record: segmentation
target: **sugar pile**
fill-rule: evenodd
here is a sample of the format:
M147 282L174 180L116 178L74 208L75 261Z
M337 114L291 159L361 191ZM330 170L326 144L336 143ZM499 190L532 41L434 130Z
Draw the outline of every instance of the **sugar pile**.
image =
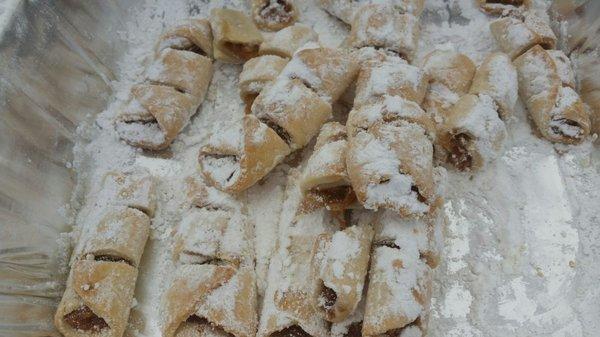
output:
M519 336L542 335L565 336L593 336L600 328L600 291L597 286L600 273L596 267L600 257L600 230L597 224L600 214L597 204L600 199L600 159L594 145L586 144L579 147L559 147L561 154L549 143L533 136L523 105L519 102L514 116L507 125L508 135L504 156L474 176L449 171L445 211L447 222L442 262L436 271L429 336ZM150 156L120 142L111 122L128 96L128 89L141 76L157 38L163 29L192 14L206 16L211 8L226 6L248 9L245 0L194 1L192 6L183 1L172 2L149 0L147 5L132 17L138 18L119 36L131 45L116 72L121 79L111 84L116 98L98 117L94 125L82 126L79 131L82 140L77 144L74 164L79 174L77 195L92 191L106 171L143 166L158 178L158 209L152 223L151 237L146 247L141 265L132 320L142 317L146 324L145 328L133 332L134 336L158 337L160 316L157 305L173 266L170 250L171 232L183 216L185 178L198 175L197 152L212 133L218 132L217 123L238 120L245 112L236 86L241 67L215 63L215 74L205 101L191 122L165 154ZM416 63L434 48L452 48L467 55L478 65L488 53L498 49L488 27L490 18L478 10L474 0L426 0ZM265 289L268 265L277 240L280 217L288 217L290 212L283 203L286 165L281 165L262 182L241 196L255 225L255 247L259 289ZM334 47L341 44L348 34L348 27L316 7L316 0L297 1L301 15L300 21L316 30L323 45ZM77 223L85 223L92 214L81 211ZM544 1L536 0L536 5L543 7ZM79 235L76 227L73 238Z

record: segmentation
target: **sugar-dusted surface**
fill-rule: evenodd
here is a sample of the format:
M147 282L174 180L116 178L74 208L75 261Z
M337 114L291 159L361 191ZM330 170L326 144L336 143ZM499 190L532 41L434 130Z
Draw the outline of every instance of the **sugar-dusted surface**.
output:
M550 144L534 136L522 104L518 101L514 117L508 123L508 136L504 154L481 172L471 176L449 170L445 211L447 221L442 262L436 271L429 336L594 336L600 328L600 292L597 285L600 274L597 267L600 256L600 227L596 224L600 218L600 159L597 148L589 143L576 147L561 147L557 150ZM209 2L170 2L149 0L147 5L120 35L132 46L115 72L121 79L111 84L115 91L115 101L99 114L95 125L80 127L81 140L77 147L75 164L78 170L80 189L90 190L107 171L136 165L148 168L158 179L158 208L152 224L151 236L143 256L131 321L143 320L146 326L132 331L134 336L159 337L160 297L173 271L171 256L171 231L180 221L185 209L185 177L198 174L197 153L209 135L219 131L217 122L234 120L243 116L244 108L238 94L237 81L242 66L215 64L215 74L205 102L167 154L155 155L140 152L119 141L111 123L128 93L128 88L142 73L159 35L163 29L192 14L207 15L210 8L225 6L244 8L246 1L219 0ZM467 55L479 64L488 53L498 49L488 28L490 18L481 13L472 0L426 0L416 61L436 47L453 48ZM288 216L283 203L286 165L281 165L266 180L241 196L255 225L255 243L259 293L264 291L270 257L275 248L280 215ZM315 0L298 1L301 22L314 28L322 45L336 47L348 34L348 28L315 6ZM94 213L83 209L77 222L84 225ZM77 237L80 228L76 228L73 237Z

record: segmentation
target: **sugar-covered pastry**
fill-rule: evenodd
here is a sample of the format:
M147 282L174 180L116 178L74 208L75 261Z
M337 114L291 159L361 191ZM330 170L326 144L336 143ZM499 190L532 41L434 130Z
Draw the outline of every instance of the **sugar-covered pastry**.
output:
M417 67L410 65L400 58L396 56L392 56L386 55L383 60L377 58L364 63L359 73L356 83L356 94L354 102L355 108L361 105L378 100L383 96L399 96L416 103L420 105L423 101L427 91L429 78L424 71Z
M137 209L152 217L156 209L156 183L154 179L147 170L140 169L129 171L111 171L105 174L102 180L100 191L98 193L99 202L103 203L106 202L112 205L125 206Z
M314 42L318 42L318 35L311 27L300 24L295 24L285 28L275 33L269 38L264 41L260 46L259 53L261 55L275 55L290 59L296 51L308 43Z
M457 103L449 110L446 120L438 132L438 143L446 152L446 161L457 169L462 171L479 169L497 158L501 153L506 135L506 128L504 122L499 118L497 106L491 96L467 94L461 97Z
M327 320L331 322L341 322L347 319L356 309L362 297L362 293L368 268L373 230L370 226L352 226L335 233L326 233L319 236L315 245L312 261L318 284L315 295L315 300L318 311L322 311Z
M514 107L518 98L518 85L517 72L510 59L505 53L493 53L488 55L477 69L469 92L472 94L483 94L492 97L497 105L500 116L503 120L507 120L513 113Z
M288 62L288 59L273 55L266 55L253 58L245 63L239 78L240 96L246 105L247 111L249 112L254 99L259 95L263 88L275 79Z
M257 182L267 174L290 153L290 148L278 134L253 115L245 115L241 120L226 126L211 136L207 144L200 151L199 160L203 174L210 184L221 190L237 193L243 191Z
M356 13L352 22L352 27L350 35L350 45L354 48L359 48L368 46L385 49L396 53L401 57L409 61L412 60L417 45L419 33L419 23L417 17L411 14L401 14L390 4L382 4L379 3L362 6Z
M510 15L514 13L519 13L527 9L531 6L531 0L479 0L480 8L486 13L494 15Z
M564 86L562 78L551 54L538 45L532 48L513 62L517 69L519 84L519 93L528 110L529 114L542 136L550 141L571 144L580 143L590 132L590 121L587 110L577 93L570 86Z
M213 52L212 39L213 41L212 31L209 21L205 19L193 18L191 19L185 20L180 24L167 30L166 32L161 35L156 48L157 52L159 52L167 48L190 51L213 59Z
M258 55L259 47L263 40L262 35L250 18L240 11L224 8L216 8L211 11L210 23L213 33L213 46L215 59L228 63L242 63Z
M252 13L252 18L256 25L263 30L276 31L280 30L293 24L298 19L299 13L294 0L250 0Z
M534 46L539 45L546 49L552 49L556 46L557 38L548 23L541 18L531 13L527 13L522 18L512 17L506 17L495 20L490 23L490 29L501 50L509 55L513 60Z
M314 91L320 96L330 103L336 102L354 80L358 72L358 65L347 51L336 49L320 47L303 49L297 52L282 72L282 76L301 80L304 85Z
M304 147L318 132L320 128L331 116L331 105L311 89L305 86L300 79L290 79L285 76L280 76L255 99L251 109L252 113L276 133L294 150Z

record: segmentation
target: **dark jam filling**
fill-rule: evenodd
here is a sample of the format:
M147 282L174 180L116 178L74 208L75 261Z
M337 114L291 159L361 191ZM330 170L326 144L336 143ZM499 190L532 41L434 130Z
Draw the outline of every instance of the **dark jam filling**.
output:
M348 328L348 332L343 336L346 337L361 337L362 335L362 321L360 322L355 322L351 324Z
M121 257L110 255L94 255L94 260L97 261L112 262L121 263L125 263L129 265L132 265L131 261Z
M195 325L195 329L197 329L200 333L200 335L213 335L211 336L217 335L222 336L233 337L235 336L225 331L220 327L209 322L206 318L197 316L198 315L194 315L189 317L185 322L189 324ZM212 331L212 333L207 333L206 331L207 329Z
M311 337L310 335L297 325L294 325L289 327L271 334L271 336L269 337Z
M473 163L473 159L470 153L468 152L467 147L472 140L470 136L464 133L460 133L453 136L451 140L451 145L450 152L448 157L448 161L454 166L458 169L462 171L468 170L472 167Z
M272 119L263 117L264 118L260 118L260 121L267 125L270 128L288 145L292 144L291 143L291 137L287 131L273 121Z
M228 50L233 54L239 57L244 60L247 60L257 56L259 47L256 45L251 45L241 44L229 42L225 42L224 47Z
M415 185L412 185L411 187L411 191L415 192L417 195L417 200L422 203L425 203L427 200L420 192L419 188Z
M292 6L289 1L285 0L276 0L274 1L270 0L265 2L265 5L260 9L260 14L267 22L288 23L292 18Z
M63 320L72 327L77 330L96 332L98 332L105 328L109 327L105 320L94 313L88 306L83 306L63 316Z
M234 162L239 162L239 161L238 157L234 155L222 154L203 154L202 157L205 158L211 158L217 160L229 158L232 158ZM226 179L226 182L230 182L230 181L233 177L237 171L238 170L233 170L228 176Z
M337 300L337 295L334 290L323 285L322 288L321 293L321 297L323 301L322 306L322 308L326 311L330 311L333 307L335 304Z
M192 45L188 47L183 50L188 51L197 54L201 56L207 56L207 53L200 47L194 44L190 44Z
M564 131L561 127L556 125L552 126L551 127L552 132L554 133L570 139L576 140L580 139L582 134L583 134L583 129L580 124L572 120L561 118L562 119L557 119L554 121L565 125L572 129L577 129L577 135L567 134Z

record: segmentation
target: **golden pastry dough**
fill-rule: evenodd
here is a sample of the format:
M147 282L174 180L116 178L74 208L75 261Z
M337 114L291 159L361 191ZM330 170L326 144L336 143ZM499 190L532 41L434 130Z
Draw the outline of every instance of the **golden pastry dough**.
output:
M206 57L213 58L212 35L212 31L209 20L201 19L194 18L186 20L181 24L167 30L159 39L157 47L157 53L168 48L191 51Z
M322 311L327 320L331 322L340 322L348 318L356 309L361 298L368 267L373 229L368 226L352 226L333 234L329 233L320 235L315 245L312 260L314 271L317 275L319 285L315 294L315 300L318 310Z
M102 187L99 193L99 199L102 201L107 201L112 205L125 206L137 209L145 213L152 218L156 208L156 183L153 177L145 170L137 170L128 172L114 171L108 172L103 178L102 183Z
M588 114L578 94L571 87L564 86L555 63L551 55L540 46L535 46L514 61L518 73L519 83L519 93L527 108L530 116L543 137L553 142L576 144L583 141L590 131L590 120Z
M252 11L252 18L258 27L265 30L274 31L280 30L293 24L298 18L299 14L294 0L250 0Z
M378 100L384 95L395 96L399 96L416 103L420 105L423 101L427 91L429 78L422 70L417 67L408 64L403 60L398 57L392 56L388 56L382 61L375 59L366 63L361 69L356 84L356 96L354 102L355 107Z
M399 96L388 96L386 95L371 103L360 105L350 111L346 125L349 137L352 137L361 131L367 131L379 122L383 122L387 123L399 120L405 120L419 125L425 129L429 135L433 138L435 134L435 123L430 117L417 103L405 99Z
M291 58L295 52L308 43L313 42L318 43L318 35L313 29L307 26L299 24L295 24L285 28L275 33L271 38L264 41L260 46L259 55L275 55L286 58Z
M485 12L492 15L500 15L507 16L513 14L518 14L530 7L530 0L479 0L480 8Z
M546 49L554 49L556 45L556 37L551 28L548 24L540 18L532 14L526 14L523 19L512 17L507 17L496 20L490 23L490 29L501 50L508 54L513 60L534 46L539 45Z
M391 4L371 4L360 7L353 20L350 35L350 45L354 48L360 48L368 46L385 49L396 53L407 61L411 61L413 57L418 43L419 31L419 20L413 14L400 14L395 10Z
M460 95L466 94L470 87L476 71L476 67L469 57L463 54L457 52L446 50L438 50L433 51L426 55L423 61L423 69L430 79L431 83L438 83L444 85L450 90Z
M492 161L500 155L506 135L506 128L504 122L499 118L496 105L490 96L468 94L461 97L457 103L450 109L446 120L439 131L438 142L446 152L446 161L461 171L471 170L475 171Z
M518 98L518 83L517 72L510 59L505 53L492 53L485 58L475 74L471 88L469 92L472 94L484 94L492 97L498 106L500 116L504 121L512 116L514 108Z
M79 260L73 264L65 292L56 312L54 319L55 325L61 334L66 337L87 337L92 336L121 337L126 328L134 292L137 270L133 267L125 263L88 260Z
M300 79L289 79L284 76L280 76L255 99L251 109L252 113L272 129L294 150L302 148L317 134L320 128L331 116L331 105L303 84Z
M213 47L215 59L228 63L242 63L258 55L258 49L263 40L263 37L250 18L240 11L223 8L216 8L211 11L211 16L210 21L214 37L213 42Z
M377 123L367 131L363 131L350 138L347 157L347 168L349 177L358 199L366 209L375 210L382 208L391 209L404 216L423 215L429 211L429 207L434 198L433 163L433 147L425 129L418 125L404 120L399 120L392 123Z
M108 208L102 215L98 222L86 229L81 238L82 246L80 253L79 259L85 258L89 254L98 259L107 258L111 260L123 260L127 263L135 267L139 266L143 251L149 234L150 226L150 220L148 216L142 212L136 209L125 207L116 207L112 208Z
M564 53L562 50L548 50L547 52L553 60L556 66L558 74L563 86L569 87L573 89L576 89L575 75L571 61Z
M264 87L276 78L288 62L288 60L278 56L272 55L265 55L250 59L250 60L245 63L239 78L240 96L246 105L247 111L248 113L254 100L260 93Z
M209 184L223 191L238 193L252 186L267 174L290 153L290 147L271 129L261 122L253 115L245 115L242 120L211 136L207 144L200 151L199 160L202 172Z
M331 15L337 18L345 23L350 25L354 16L354 12L356 8L357 1L353 0L319 0L318 2L321 7L322 8Z
M358 65L348 52L339 49L335 49L319 47L319 48L304 49L297 52L282 72L282 75L292 79L299 79L309 88L331 103L336 102L354 80L358 72Z

